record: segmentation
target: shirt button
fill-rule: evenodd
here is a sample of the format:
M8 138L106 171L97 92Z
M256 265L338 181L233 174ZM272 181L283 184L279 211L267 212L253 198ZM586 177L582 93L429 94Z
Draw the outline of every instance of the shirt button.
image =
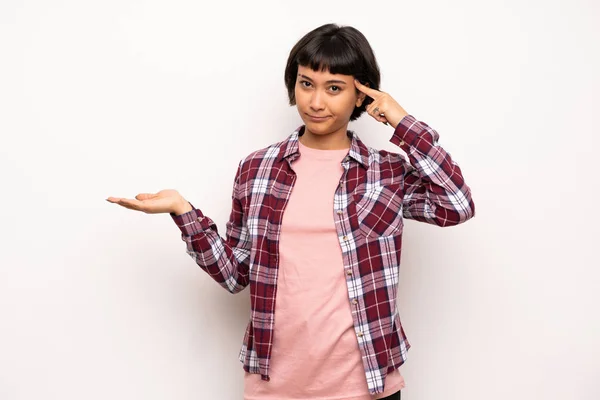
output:
M405 144L404 140L400 140L399 145L400 146L404 145Z
M344 182L340 182L340 187L343 187L344 184L342 183Z
M344 241L347 241L348 239L347 235L346 237L345 235L343 238Z
M358 334L358 337L362 337L363 335L363 333L362 332L358 332L357 336Z
M349 269L346 271L347 275L352 275L352 270Z
M341 210L337 210L337 214L340 215L342 215L343 211Z
M358 301L355 299L353 299L352 302L352 304L356 305L357 303L358 305Z

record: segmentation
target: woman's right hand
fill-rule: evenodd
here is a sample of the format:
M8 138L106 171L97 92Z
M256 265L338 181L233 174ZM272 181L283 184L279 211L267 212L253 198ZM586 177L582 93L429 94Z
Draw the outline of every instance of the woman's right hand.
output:
M167 189L159 191L155 194L147 193L142 193L135 196L135 199L131 199L112 197L108 197L106 200L112 203L118 204L129 209L141 211L149 214L164 213L172 213L179 215L192 210L192 206L175 190Z

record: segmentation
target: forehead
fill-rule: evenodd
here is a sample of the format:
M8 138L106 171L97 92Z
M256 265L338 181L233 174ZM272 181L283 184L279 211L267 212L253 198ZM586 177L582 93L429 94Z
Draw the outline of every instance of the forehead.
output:
M354 77L350 75L340 74L331 74L328 70L324 71L313 71L310 67L306 66L307 67L298 65L298 75L303 75L317 82L324 82L332 80L344 81L349 83L353 82Z

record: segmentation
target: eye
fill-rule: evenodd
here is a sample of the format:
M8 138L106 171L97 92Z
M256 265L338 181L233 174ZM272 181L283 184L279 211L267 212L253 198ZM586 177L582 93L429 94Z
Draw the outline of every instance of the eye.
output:
M306 86L311 84L310 82L306 81L301 81L299 82L301 86L305 87L309 87L308 86ZM303 84L308 84L306 85Z
M336 86L331 86L330 89L332 89L334 92L338 92L342 89L340 87ZM337 90L333 90L334 88Z

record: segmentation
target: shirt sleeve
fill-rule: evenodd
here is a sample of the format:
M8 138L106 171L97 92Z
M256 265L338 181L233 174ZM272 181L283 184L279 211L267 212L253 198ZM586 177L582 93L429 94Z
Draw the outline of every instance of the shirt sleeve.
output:
M409 158L405 164L403 210L403 217L442 226L452 226L466 221L475 215L475 208L472 198L470 189L465 182L460 168L447 152L438 144L439 134L425 123L417 120L411 115L407 115L398 124L390 141L404 150Z
M251 242L248 228L247 228L239 195L239 182L241 163L235 177L232 199L232 208L229 219L226 225L226 237L222 238L219 234L217 227L213 221L190 203L193 209L186 213L180 215L170 214L172 218L181 231L181 238L186 244L186 251L204 271L208 273L213 279L231 293L237 293L243 290L249 283L249 265Z

